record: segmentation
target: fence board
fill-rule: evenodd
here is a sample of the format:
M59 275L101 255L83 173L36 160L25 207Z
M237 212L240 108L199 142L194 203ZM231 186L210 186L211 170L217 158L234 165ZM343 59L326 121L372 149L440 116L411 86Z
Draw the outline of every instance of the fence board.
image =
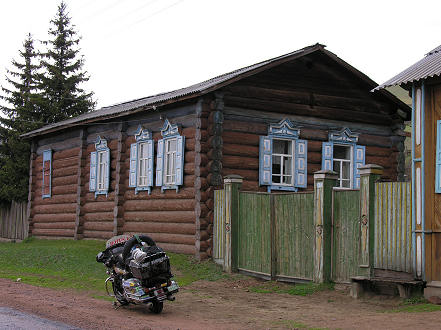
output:
M375 251L374 258L375 268L413 273L412 253L411 222L411 183L407 182L388 182L384 183L375 183Z
M313 193L301 194L286 194L274 195L275 223L275 250L277 255L276 268L276 276L288 277L290 278L312 280L314 264L313 266L314 223L313 219L314 197Z
M214 217L213 240L213 258L216 263L223 264L224 257L225 243L225 190L214 190Z
M359 250L360 232L359 228L360 224L359 220L360 208L360 190L334 190L333 195L333 243L332 266L332 279L338 283L349 283L351 277L357 275L359 260Z
M4 207L0 208L0 219L1 223L0 228L0 238L17 239L25 239L28 235L28 229L27 204L26 202L22 202L18 203L13 201L9 207Z
M271 220L270 195L266 194L262 194L239 192L239 226L237 259L239 269L266 276L271 276Z

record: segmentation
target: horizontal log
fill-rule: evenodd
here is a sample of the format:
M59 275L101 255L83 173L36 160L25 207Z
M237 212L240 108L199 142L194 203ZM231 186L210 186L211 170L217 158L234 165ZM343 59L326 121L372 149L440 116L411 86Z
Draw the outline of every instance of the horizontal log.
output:
M228 131L240 132L249 133L253 133L259 135L267 135L268 128L267 124L248 121L241 121L225 119L223 125L224 133L225 131L224 135L229 134L230 134L230 132L226 133Z
M82 219L86 222L94 222L99 221L97 222L106 221L113 221L113 211L108 211L110 212L103 212L85 213L82 217Z
M328 130L324 130L307 128L301 128L300 133L300 138L303 139L308 140L308 145L310 140L313 141L328 141Z
M85 203L82 207L81 211L85 213L83 214L92 213L105 212L109 212L113 211L114 203L113 201L98 201L100 202L95 202Z
M55 168L62 168L71 166L78 163L78 156L74 156L76 157L63 158L52 162L52 167ZM90 156L89 157L90 159Z
M222 170L223 177L224 176L230 175L234 174L242 176L245 180L254 181L258 181L259 179L259 172L257 169L255 170L240 169L236 169L225 167Z
M85 222L83 225L83 230L86 231L113 231L113 227L114 227L113 221L111 222Z
M193 245L181 244L177 244L161 242L157 245L159 246L167 252L181 253L184 254L194 255L196 251L195 248L194 243Z
M52 157L53 161L54 161L71 157L73 158L78 157L80 150L79 146L75 148L59 151L53 152Z
M75 194L66 194L62 195L53 195L49 198L36 197L33 202L33 206L34 205L62 204L71 203L76 203L77 201L77 195Z
M126 231L156 233L169 233L176 234L195 235L196 229L194 223L169 223L147 222L126 222L123 227L123 230Z
M59 195L75 193L77 192L77 185L76 183L74 184L66 185L62 186L52 187L52 191L53 195Z
M231 156L229 155L224 157L223 162L223 166L226 167L231 168L254 169L258 169L259 167L259 159L256 157L251 157Z
M192 245L194 246L195 239L194 235L169 234L165 233L155 233L145 232L143 233L149 236L154 240L156 244L162 248L164 244L173 244Z
M34 223L38 222L42 223L43 222L70 222L74 223L76 218L76 214L74 213L63 213L55 215L51 214L44 214L38 213L33 216L33 221Z
M390 137L381 136L375 135L362 134L359 138L358 143L359 145L370 146L384 147L388 148L392 146L391 140Z
M71 203L67 204L68 203L64 204L43 205L36 205L32 208L36 215L37 214L54 214L54 218L56 214L63 213L75 213L76 211L76 203Z
M39 228L33 228L32 231L32 235L35 236L43 236L62 237L73 237L74 235L74 229L51 229L43 228L45 229Z
M100 231L84 230L83 232L83 236L84 238L101 239L107 240L114 236L114 235L113 231Z
M223 149L222 150L224 155L235 155L251 157L259 157L259 148L258 146L254 146L242 144L228 144L224 143L223 145Z
M34 222L33 224L33 228L38 229L75 229L75 223L73 222Z
M77 182L77 177L76 175L74 176L60 177L56 178L52 178L52 186L62 186L72 184L76 184Z
M69 176L73 176L77 177L78 171L78 166L76 165L67 167L59 168L53 168L52 175L53 178Z
M224 130L222 137L223 139L223 143L226 144L230 143L231 144L236 144L238 143L247 145L258 146L259 144L259 134L245 133L241 132L229 131Z
M126 211L123 215L123 219L127 222L141 222L145 221L152 222L162 222L185 223L194 223L195 219L194 209L189 211Z
M150 200L144 200L140 201L136 200L129 200L124 203L124 211L159 211L163 210L172 211L189 211L194 210L195 199L172 199L168 200L160 199L152 199Z
M96 196L94 192L89 192L89 188L87 183L83 189L83 193L85 189L87 192L84 196L84 202L88 203L107 202L111 203L114 199L115 192L111 190L107 195L107 196L104 194L100 194Z

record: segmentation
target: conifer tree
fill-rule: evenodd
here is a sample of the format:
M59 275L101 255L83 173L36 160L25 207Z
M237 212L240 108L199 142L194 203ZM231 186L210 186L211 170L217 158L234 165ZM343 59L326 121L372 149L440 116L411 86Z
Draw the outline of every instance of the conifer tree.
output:
M92 110L95 104L92 98L93 93L88 93L80 86L89 79L87 72L83 71L84 59L80 56L78 47L80 40L75 30L67 11L66 4L62 1L58 7L57 15L51 20L51 26L49 30L49 36L50 40L43 42L47 47L47 51L42 53L42 59L41 63L44 71L41 77L41 87L44 97L44 112L48 123L56 122L79 115Z
M4 204L8 203L12 200L19 201L27 201L28 187L29 159L29 142L20 139L20 135L34 129L41 127L44 123L39 107L41 103L41 97L37 88L38 82L37 78L39 67L37 54L34 49L32 36L29 34L23 44L23 50L19 51L20 56L20 60L12 60L13 70L7 70L7 75L6 79L10 87L2 87L2 94L0 97L5 105L1 105L0 109L3 114L0 118L0 203Z

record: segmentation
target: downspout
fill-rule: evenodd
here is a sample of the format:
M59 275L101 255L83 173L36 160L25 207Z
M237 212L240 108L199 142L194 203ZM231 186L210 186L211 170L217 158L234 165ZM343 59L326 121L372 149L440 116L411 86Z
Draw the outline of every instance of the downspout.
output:
M415 231L416 229L415 200L416 202L415 193L416 195L415 186L415 128L415 85L413 82L412 87L412 110L411 117L412 129L411 140L412 146L411 155L412 159L411 168L412 201L412 243L412 255L413 263L414 277L417 278L416 247L416 235Z
M425 272L425 235L426 231L425 222L425 80L422 81L421 112L421 136L422 142L421 163L422 171L421 178L422 176L421 183L422 186L421 191L421 195L422 201L421 206L422 220L421 218L422 230L422 277L424 281L426 279Z

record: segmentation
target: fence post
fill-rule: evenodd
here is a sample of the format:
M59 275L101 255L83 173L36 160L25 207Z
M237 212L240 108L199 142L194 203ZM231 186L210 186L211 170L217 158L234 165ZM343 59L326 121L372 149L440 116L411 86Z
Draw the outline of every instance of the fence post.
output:
M373 275L374 262L375 234L375 183L381 176L383 172L383 167L372 164L368 164L359 168L360 176L360 248L359 271L359 275L370 277Z
M322 170L314 173L314 216L315 234L314 257L314 273L313 278L314 282L321 283L330 281L331 277L331 256L332 252L331 248L332 232L332 196L333 188L336 184L337 177L337 173L333 171Z
M224 178L225 200L225 238L224 271L231 273L237 271L237 247L238 223L239 191L244 178L238 175L229 175Z

